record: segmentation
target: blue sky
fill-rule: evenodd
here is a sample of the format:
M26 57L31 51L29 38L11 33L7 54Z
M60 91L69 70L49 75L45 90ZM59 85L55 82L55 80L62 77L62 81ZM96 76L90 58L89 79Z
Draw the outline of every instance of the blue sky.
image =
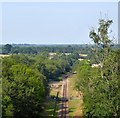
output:
M96 2L98 3L90 2L85 3L81 2L71 2L73 3L67 2L45 2L33 3L35 2L29 3L30 2L22 3L16 3L12 2L14 3L2 3L2 42L3 44L10 43L10 44L15 43L19 44L17 43L42 44L78 44L91 43L91 39L89 37L89 32L91 27L98 27L98 20L100 17L104 18L108 18L112 19L114 23L111 27L113 31L112 35L115 35L116 39L117 38L118 28L118 3L116 2L108 2L104 3ZM107 14L109 15L104 15Z

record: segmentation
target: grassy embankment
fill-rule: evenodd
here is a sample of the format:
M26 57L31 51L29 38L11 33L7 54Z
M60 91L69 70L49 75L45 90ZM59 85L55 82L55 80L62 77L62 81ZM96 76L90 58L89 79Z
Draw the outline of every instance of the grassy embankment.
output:
M45 116L53 116L53 114L55 106L55 99L54 99L49 98L45 100L44 107L45 107L43 113L40 115ZM57 92L59 92L58 97L61 97L61 89L62 85L61 87L62 83L63 82L59 81L57 82L53 82L48 85L51 86L50 89L50 96L57 96ZM58 114L58 111L59 103L58 101L56 105L56 109L55 116L59 115Z
M68 96L69 100L68 104L69 110L69 116L82 116L82 108L83 104L82 106L83 103L82 98L82 94L80 97L80 94L76 91L74 87L75 86L75 82L76 76L75 74L69 77L71 78L68 78Z

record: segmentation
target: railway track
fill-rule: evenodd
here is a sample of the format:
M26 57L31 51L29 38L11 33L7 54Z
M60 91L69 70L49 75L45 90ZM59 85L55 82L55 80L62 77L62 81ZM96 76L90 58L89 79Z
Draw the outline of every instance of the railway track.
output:
M61 100L59 101L61 101L59 105L59 107L58 110L59 108L58 113L58 117L61 118L69 118L69 114L68 103L68 78L74 74L72 73L69 74L63 77L62 85L61 96Z
M67 79L63 79L62 91L62 95L61 106L61 111L60 118L66 118L67 117L68 118L68 105L67 92Z

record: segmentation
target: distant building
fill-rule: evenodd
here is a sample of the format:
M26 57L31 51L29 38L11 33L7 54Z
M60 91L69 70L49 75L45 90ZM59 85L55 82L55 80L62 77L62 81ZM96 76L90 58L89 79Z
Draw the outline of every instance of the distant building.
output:
M101 67L103 66L99 63L100 64L92 64L92 68L95 67Z
M53 56L57 54L55 53L49 53L49 56Z
M83 57L87 57L87 54L79 54L79 56Z
M80 58L78 60L80 61L85 60Z
M72 53L65 53L65 55L70 55Z
M57 53L51 53L50 51L49 55L49 59L53 59L56 54Z

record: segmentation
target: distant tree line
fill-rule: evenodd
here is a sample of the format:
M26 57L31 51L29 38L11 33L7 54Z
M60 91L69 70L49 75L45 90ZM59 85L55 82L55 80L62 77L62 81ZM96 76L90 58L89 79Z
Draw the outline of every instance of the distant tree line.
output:
M82 45L55 45L41 46L33 45L35 46L29 45L21 45L23 46L19 45L15 45L7 44L6 45L2 45L2 49L1 53L4 54L37 54L43 52L49 52L58 53L56 52L61 53L72 53L76 51L76 52L83 53L89 53L87 52L91 49L88 47L91 47L91 45L84 45L86 44Z

